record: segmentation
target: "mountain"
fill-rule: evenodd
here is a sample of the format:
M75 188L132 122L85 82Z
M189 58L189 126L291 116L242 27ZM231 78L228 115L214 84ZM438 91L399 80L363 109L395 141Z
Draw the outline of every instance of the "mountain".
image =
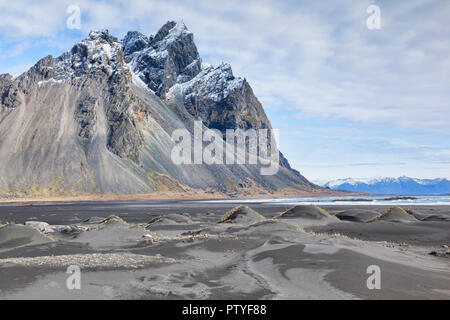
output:
M216 129L222 136L215 142L222 143L228 129L268 129L273 136L272 128L261 104L255 96L249 83L244 79L234 77L230 64L222 64L216 67L203 63L195 44L193 35L182 22L168 22L153 36L148 37L136 31L129 32L121 42L106 30L92 31L88 37L57 58L48 55L16 79L7 74L0 76L0 195L44 195L48 194L69 195L92 193L136 193L160 191L183 191L194 189L232 193L259 193L292 190L321 192L321 188L311 183L290 167L286 158L280 152L278 173L271 175L261 175L261 165L240 164L228 165L185 164L177 165L170 158L176 144L172 136L175 130L184 129L194 134L194 122L202 120L202 129ZM268 148L275 150L270 143Z
M365 192L379 194L395 194L404 195L427 194L448 194L450 191L450 181L442 178L436 179L418 179L407 177L401 177L399 178L386 178L364 179L354 179L350 178L337 180L325 183L323 186L335 190L342 190L358 192Z

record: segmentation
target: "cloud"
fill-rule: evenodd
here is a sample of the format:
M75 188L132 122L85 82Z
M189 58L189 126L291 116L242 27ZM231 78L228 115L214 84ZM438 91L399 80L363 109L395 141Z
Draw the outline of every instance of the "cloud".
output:
M109 28L112 33L120 37L128 30L136 29L148 35L153 34L168 20L183 20L195 36L199 50L206 62L217 64L223 61L230 62L236 75L246 77L276 125L295 122L292 128L285 128L295 133L306 123L327 123L330 127L306 128L305 139L316 140L314 135L326 130L335 132L339 138L320 136L331 150L318 152L312 144L304 145L304 153L312 153L309 162L334 161L331 142L338 143L348 155L341 164L371 163L369 157L376 157L378 163L384 162L389 164L404 163L389 153L397 152L410 161L447 161L445 151L449 146L441 142L450 136L450 91L448 85L450 78L450 30L447 26L450 13L450 2L442 0L379 1L365 0L344 1L254 0L243 1L229 0L218 5L216 1L204 0L177 1L173 0L127 0L105 1L69 0L19 1L15 2L0 0L0 34L2 39L51 43L55 46L70 48L70 40L97 28ZM79 5L82 13L81 31L65 30L66 9L69 4ZM366 26L366 8L374 3L381 7L382 30L368 30ZM401 143L421 144L414 140L417 132L428 136L425 140L427 147L401 146ZM287 149L287 154L303 166L302 155ZM339 128L339 123L355 123L354 128ZM15 51L11 48L3 48L2 54ZM440 156L426 152L444 152ZM355 139L360 132L365 139ZM381 139L372 138L380 135L385 138ZM410 168L420 169L418 164ZM370 152L368 145L376 151ZM377 129L367 131L366 127Z
M23 65L17 65L9 67L3 70L2 69L2 73L8 73L12 75L14 77L16 77L23 73L26 70L30 69L33 66L30 64L25 64Z
M60 19L64 17L66 5L61 1L49 0L39 2L28 0L14 1L0 0L1 14L0 25L0 29L4 37L10 38L30 36L46 36L53 35L62 28L64 20Z

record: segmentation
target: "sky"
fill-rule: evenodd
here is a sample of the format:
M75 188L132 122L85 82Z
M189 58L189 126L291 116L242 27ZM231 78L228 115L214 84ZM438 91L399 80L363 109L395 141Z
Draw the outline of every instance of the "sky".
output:
M137 30L147 35L155 34L167 20L182 20L193 34L203 61L216 65L225 61L232 65L235 76L246 77L264 107L273 127L280 130L280 148L292 165L310 180L323 181L349 177L358 178L411 176L417 178L450 177L450 0L415 0L377 1L371 0L327 1L273 0L224 1L219 4L216 0L158 1L146 0L100 1L76 0L10 1L0 0L0 73L21 74L47 54L58 56L86 37L91 29L106 29L120 39L130 30ZM81 15L79 29L68 29L68 22L74 12L67 9L72 5L79 6ZM380 28L369 28L374 17L379 18ZM367 8L374 5L379 9L379 16Z

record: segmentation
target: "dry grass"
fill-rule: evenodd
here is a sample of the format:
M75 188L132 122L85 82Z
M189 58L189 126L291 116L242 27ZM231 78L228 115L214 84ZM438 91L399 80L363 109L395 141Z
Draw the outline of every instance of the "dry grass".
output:
M224 223L234 219L238 216L240 211L247 210L255 215L259 217L263 220L267 220L266 217L262 216L261 214L247 206L241 205L239 206L234 208L226 213L219 222L220 223Z
M327 216L336 218L336 217L332 215L324 209L322 207L315 205L313 206L315 207L321 211L321 212Z
M162 220L163 218L163 216L158 216L153 218L144 226L148 227Z
M290 208L282 213L274 217L274 219L278 219L282 218L282 217L298 207L299 207L299 205L295 205ZM315 205L307 205L313 208L315 208L319 210L320 212L329 217L333 217L336 218L336 217L327 212L327 211L319 206Z
M0 221L0 227L2 227L12 224L17 224L13 221L6 220L4 221Z
M396 210L397 210L399 214L404 215L410 217L414 217L414 216L406 211L406 210L402 208L397 206L393 206L388 209L381 214L372 219L368 221L369 223L372 222L379 220L387 216L392 215L397 213L395 212L393 211Z
M103 225L111 223L119 223L124 225L128 225L128 223L121 218L115 215L111 215L99 223L99 225Z
M147 181L159 192L177 192L181 193L185 192L189 192L193 189L181 183L167 174L162 173L150 170L149 169L147 176Z

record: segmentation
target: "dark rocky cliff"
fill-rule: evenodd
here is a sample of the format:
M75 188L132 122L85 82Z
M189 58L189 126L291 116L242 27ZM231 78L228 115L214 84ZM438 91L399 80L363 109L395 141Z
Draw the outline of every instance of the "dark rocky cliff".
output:
M175 165L171 159L171 152L176 145L171 136L174 130L182 128L192 132L194 120L202 120L205 128L217 129L224 133L226 129L272 129L269 120L247 81L234 76L228 63L215 67L203 63L195 45L193 36L182 23L168 22L153 36L148 37L138 32L129 32L121 42L105 31L92 31L87 38L59 57L46 56L28 71L14 79L9 75L0 75L0 193L31 194L73 194L99 192L130 193L164 190L183 191L191 188L232 193L253 193L278 191L288 188L295 190L321 190L291 168L284 157L280 158L281 167L276 175L262 176L258 165Z

